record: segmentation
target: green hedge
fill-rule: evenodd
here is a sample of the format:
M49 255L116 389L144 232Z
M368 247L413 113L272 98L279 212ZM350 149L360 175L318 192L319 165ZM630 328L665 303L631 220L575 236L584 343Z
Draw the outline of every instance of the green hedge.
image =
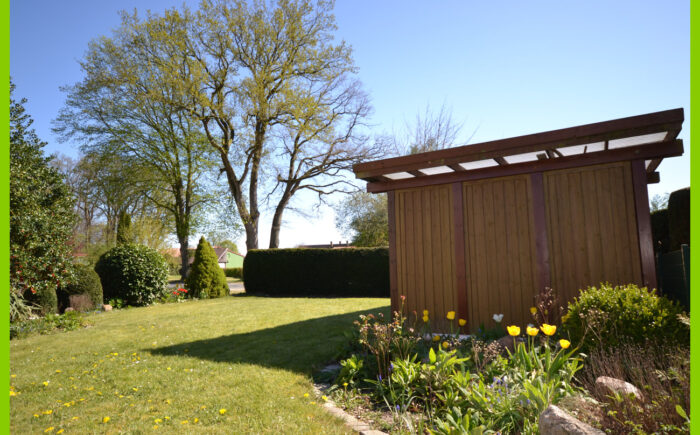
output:
M243 276L243 268L239 267L235 268L225 268L224 270L226 277L237 278L242 278Z
M388 248L308 249L291 249L252 250L247 253L244 262L244 281L246 293L279 296L389 297L389 269Z
M58 298L64 307L68 307L69 295L88 294L94 307L103 305L103 290L99 276L92 267L83 265L75 265L75 272L74 279L67 285L63 288L59 289L57 294Z

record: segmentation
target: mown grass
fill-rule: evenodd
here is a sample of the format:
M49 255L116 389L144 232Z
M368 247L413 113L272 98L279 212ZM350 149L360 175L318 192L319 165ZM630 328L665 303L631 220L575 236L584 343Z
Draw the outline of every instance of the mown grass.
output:
M311 373L332 358L344 341L343 333L362 312L388 311L388 299L328 299L229 297L221 299L197 301L115 311L89 316L90 327L74 331L15 340L10 343L11 433L52 433L152 433L347 433L342 422L326 413L311 390Z

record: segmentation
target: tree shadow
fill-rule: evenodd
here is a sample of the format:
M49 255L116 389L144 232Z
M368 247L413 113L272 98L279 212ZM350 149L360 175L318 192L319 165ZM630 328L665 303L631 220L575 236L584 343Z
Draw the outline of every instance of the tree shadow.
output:
M265 367L285 369L309 375L347 350L349 341L347 335L356 327L352 324L362 314L374 314L383 313L385 317L389 315L389 306L374 309L310 319L251 332L200 340L157 348L142 349L155 355L172 356L185 356L217 362L254 364Z

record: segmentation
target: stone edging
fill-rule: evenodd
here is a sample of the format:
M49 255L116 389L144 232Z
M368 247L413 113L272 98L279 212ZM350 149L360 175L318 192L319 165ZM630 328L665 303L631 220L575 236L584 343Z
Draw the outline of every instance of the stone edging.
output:
M329 399L323 405L327 412L345 421L346 426L355 432L357 432L361 435L389 435L384 432L372 429L370 425L359 420L342 409L336 406L334 402ZM315 393L319 396L324 395L324 391L331 386L327 384L315 384L314 382L313 386Z

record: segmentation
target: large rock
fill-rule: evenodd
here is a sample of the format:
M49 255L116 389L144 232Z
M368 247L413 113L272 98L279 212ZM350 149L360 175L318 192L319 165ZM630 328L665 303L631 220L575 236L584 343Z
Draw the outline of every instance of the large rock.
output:
M605 389L611 392L616 393L620 393L624 395L634 395L636 399L640 400L642 399L642 395L638 388L631 384L622 380L610 377L602 376L596 379L596 385L598 388Z
M539 417L539 429L541 435L605 435L603 432L587 424L580 421L554 405L550 405Z

